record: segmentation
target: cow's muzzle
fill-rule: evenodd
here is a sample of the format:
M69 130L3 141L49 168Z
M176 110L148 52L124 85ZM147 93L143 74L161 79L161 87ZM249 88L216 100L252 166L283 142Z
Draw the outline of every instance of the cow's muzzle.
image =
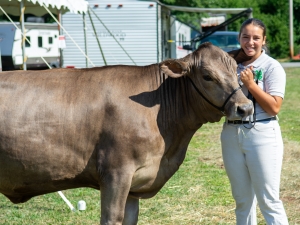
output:
M245 104L238 105L237 107L237 111L238 117L239 115L242 119L243 118L247 116L252 115L254 110L253 109L253 105L252 101L249 101L249 103Z

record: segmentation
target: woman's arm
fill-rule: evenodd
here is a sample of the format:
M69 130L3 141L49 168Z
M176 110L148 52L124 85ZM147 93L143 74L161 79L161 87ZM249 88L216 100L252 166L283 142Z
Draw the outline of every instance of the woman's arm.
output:
M265 111L269 114L274 116L278 114L280 110L283 101L282 97L276 96L272 96L269 94L265 92L258 86L254 80L252 72L253 68L252 66L240 72L240 78L243 83L244 84L255 99L256 101L262 108Z

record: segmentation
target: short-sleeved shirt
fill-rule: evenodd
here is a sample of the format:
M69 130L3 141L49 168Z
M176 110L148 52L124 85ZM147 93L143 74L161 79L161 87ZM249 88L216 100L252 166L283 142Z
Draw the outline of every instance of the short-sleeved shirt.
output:
M248 96L248 91L247 89L240 80L239 74L245 69L253 65L253 70L260 73L260 78L258 81L258 86L264 91L272 96L278 96L284 98L286 81L286 74L283 68L279 62L266 54L264 49L262 53L254 62L246 66L241 65L243 64L238 64L238 68L237 70L239 82L242 86L242 90L245 95ZM255 109L256 113L256 120L268 118L273 116L270 115L262 109L256 101ZM243 120L249 120L248 117ZM249 119L253 121L253 118Z

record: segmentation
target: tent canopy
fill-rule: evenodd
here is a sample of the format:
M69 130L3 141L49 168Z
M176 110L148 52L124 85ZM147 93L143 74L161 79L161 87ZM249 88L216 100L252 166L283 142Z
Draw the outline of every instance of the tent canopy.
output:
M57 14L58 10L60 10L62 14L68 11L69 11L73 13L82 13L87 11L88 3L87 1L83 0L23 0L25 8L25 13L32 14L38 16L42 16L46 14L48 12L44 9L43 4L53 13ZM7 13L15 16L19 16L20 14L20 4L21 0L0 0L0 5L4 10ZM0 15L3 15L3 13L0 9Z
M7 14L9 14L17 16L21 16L20 20L21 30L23 36L22 41L23 68L25 70L27 70L26 62L25 45L25 38L24 15L25 13L30 14L37 16L42 16L48 13L59 23L53 15L53 13L59 15L68 11L75 13L83 13L87 11L88 6L88 2L84 0L0 0L0 15L4 14L9 17ZM42 57L45 63L51 68L47 63L45 59Z
M177 6L164 4L162 3L158 0L152 0L154 1L170 10L187 12L204 13L212 13L217 14L224 13L233 14L237 14L243 11L247 10L247 8L201 8L193 7Z

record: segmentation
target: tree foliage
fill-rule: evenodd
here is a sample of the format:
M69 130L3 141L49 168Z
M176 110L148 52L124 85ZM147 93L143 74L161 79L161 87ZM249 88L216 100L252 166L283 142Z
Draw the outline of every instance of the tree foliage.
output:
M293 6L294 24L294 34L295 54L299 54L300 56L300 0L294 0Z
M262 20L265 24L267 28L267 42L270 53L274 58L285 58L289 57L289 0L253 0L249 1L243 0L206 0L208 1L194 0L187 1L183 0L160 0L165 4L181 6L205 8L253 8L253 17ZM300 52L300 0L293 0L294 26L294 51L296 55ZM207 14L199 13L177 12L171 12L180 20L195 27L200 28L200 22L202 17L207 17ZM228 26L228 30L239 31L240 26L246 18L242 18L237 20ZM227 15L227 19L233 16L234 15Z

